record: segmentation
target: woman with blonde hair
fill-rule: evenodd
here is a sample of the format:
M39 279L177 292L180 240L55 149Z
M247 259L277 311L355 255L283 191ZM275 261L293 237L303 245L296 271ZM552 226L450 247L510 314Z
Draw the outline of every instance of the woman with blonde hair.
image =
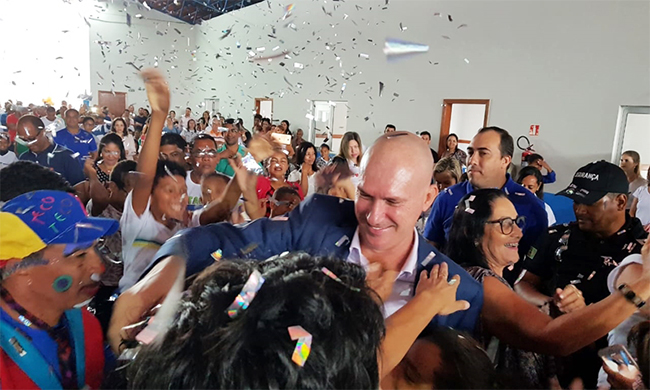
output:
M632 195L638 188L647 186L648 182L641 176L640 169L640 156L638 152L629 149L622 154L619 167L620 166L626 174L629 184L629 189L628 202L626 206L626 210L630 210L634 199Z
M362 157L362 151L363 149L361 139L358 133L354 132L346 132L343 136L341 142L339 154L333 160L346 160L352 173L351 180L355 187L358 186L360 179L360 164Z

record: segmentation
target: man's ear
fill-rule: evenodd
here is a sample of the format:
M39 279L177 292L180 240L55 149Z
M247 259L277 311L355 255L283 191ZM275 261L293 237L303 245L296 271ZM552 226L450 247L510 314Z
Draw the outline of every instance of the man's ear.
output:
M422 212L424 212L428 210L432 205L439 193L439 190L437 185L435 184L431 184L427 190L425 201Z
M626 194L618 194L615 199L617 210L622 211L620 210L625 210L625 209L627 205L628 195Z

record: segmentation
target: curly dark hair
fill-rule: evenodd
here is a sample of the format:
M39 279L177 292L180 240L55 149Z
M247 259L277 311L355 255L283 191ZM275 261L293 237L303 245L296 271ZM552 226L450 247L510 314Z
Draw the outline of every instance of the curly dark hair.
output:
M5 202L25 193L40 190L51 190L62 191L75 194L76 192L70 185L63 176L58 173L36 163L29 161L17 161L0 170L0 201Z
M357 265L333 258L318 258L298 252L262 262L250 261L220 261L200 274L190 288L189 298L183 299L170 329L159 342L143 347L129 369L130 388L163 388L186 389L194 388L233 389L239 388L334 389L340 388L375 389L379 387L379 377L377 353L385 332L384 322L378 298L365 282L365 271ZM226 312L254 270L261 271L265 281L247 309L231 320ZM291 360L297 342L289 337L288 327L300 325L313 336L310 352L302 368ZM342 279L339 283L321 271L324 266Z

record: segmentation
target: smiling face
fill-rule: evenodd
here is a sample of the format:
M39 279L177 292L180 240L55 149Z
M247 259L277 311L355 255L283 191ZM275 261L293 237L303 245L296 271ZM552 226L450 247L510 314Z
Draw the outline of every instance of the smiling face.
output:
M165 223L172 219L179 221L183 221L185 216L188 202L186 181L184 177L177 175L172 176L166 176L159 179L153 190L151 198L151 209L153 213L160 222Z
M115 166L119 162L120 158L120 148L114 143L107 143L102 149L101 158L106 166L111 167Z
M71 131L78 131L79 129L79 115L78 111L72 109L65 112L65 120L66 128Z
M484 229L484 235L480 244L487 261L493 271L499 274L498 269L502 269L516 263L519 259L518 248L519 241L523 235L522 230L515 222L511 225L506 220L503 224L503 232L500 223L486 223ZM492 213L489 221L496 221L505 218L511 218L513 222L517 220L517 212L513 204L507 198L501 197L496 199L492 204Z
M355 211L359 226L359 233L362 246L374 252L384 252L389 253L395 248L404 249L404 244L412 242L416 222L422 213L430 207L437 193L435 186L430 185L431 176L424 167L429 166L428 172L433 170L433 160L428 149L417 136L400 133L402 135L393 139L381 138L362 159L361 174L355 204ZM424 168L415 170L412 164L419 164ZM405 158L409 154L411 159Z

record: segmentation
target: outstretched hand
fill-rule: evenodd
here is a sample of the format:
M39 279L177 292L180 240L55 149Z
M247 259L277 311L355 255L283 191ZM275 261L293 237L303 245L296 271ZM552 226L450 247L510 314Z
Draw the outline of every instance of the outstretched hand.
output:
M429 296L429 299L438 303L441 309L438 314L443 315L448 315L458 311L469 309L470 305L468 301L456 299L456 295L460 282L460 275L455 275L448 281L448 265L444 261L443 263L434 265L428 275L426 271L421 272L417 289L416 296Z

